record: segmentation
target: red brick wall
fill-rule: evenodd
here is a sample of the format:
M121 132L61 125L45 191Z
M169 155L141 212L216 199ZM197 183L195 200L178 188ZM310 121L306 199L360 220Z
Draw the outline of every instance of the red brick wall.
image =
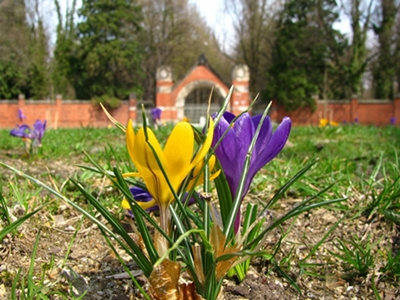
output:
M98 106L92 105L90 101L64 101L59 98L55 101L36 101L25 100L21 97L18 101L0 101L0 128L12 128L20 124L18 117L18 109L21 109L27 118L23 123L31 125L38 119L43 120L47 120L47 124L48 128L61 128L86 126L97 127L105 127L112 124L108 119L102 109ZM119 107L110 111L111 114L116 120L125 125L130 118L136 120L136 99L132 98L128 101L123 101Z
M49 128L59 128L89 126L96 127L105 127L111 124L100 107L94 106L88 101L64 101L58 98L55 102L45 101L27 101L22 98L14 101L8 101L4 100L0 101L0 128L12 128L19 124L18 116L18 109L22 109L27 118L24 123L31 125L38 119L43 120L47 120ZM395 125L400 125L400 98L393 101L382 101L378 100L360 101L353 99L351 101L329 102L326 104L322 101L317 101L317 107L315 113L308 109L303 109L292 112L287 112L275 102L271 108L271 118L275 121L280 122L284 116L290 116L294 125L318 125L321 118L325 118L340 123L344 122L351 123L357 118L360 124L369 125L385 126L390 124L390 118L395 117L397 120ZM129 119L136 120L136 101L133 96L129 101L123 101L120 107L110 112L116 120L125 125Z
M275 121L280 122L284 116L288 116L291 118L294 125L318 125L321 118L325 118L331 121L352 123L353 123L357 117L359 124L383 126L390 124L390 120L392 117L397 118L396 125L400 124L400 98L393 101L373 100L361 100L353 99L349 101L329 101L326 103L317 100L316 109L313 113L310 109L302 109L292 112L286 112L283 107L274 102L271 109L271 118Z

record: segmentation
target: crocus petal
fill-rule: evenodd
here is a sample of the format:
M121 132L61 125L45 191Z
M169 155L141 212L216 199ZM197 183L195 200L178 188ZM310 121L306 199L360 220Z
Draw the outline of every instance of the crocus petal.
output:
M272 136L269 140L267 145L256 155L254 160L250 166L249 173L249 177L251 181L258 171L275 157L277 156L279 152L283 149L288 139L290 133L291 127L291 122L290 118L285 117L275 131Z
M135 135L134 130L132 124L132 120L129 120L126 129L126 143L128 152L133 163L134 159L133 151L135 144Z
M156 201L153 198L150 194L150 193L145 190L141 188L136 187L132 187L131 189L130 187L130 191L137 204L143 208L143 209L148 211L157 210L158 208ZM128 201L124 199L121 204L124 209L130 210L131 208Z
M204 162L200 162L194 169L192 173L192 176L186 189L186 190L190 190L196 186L198 186L204 183ZM213 180L220 174L221 170L219 170L215 172L214 169L216 161L216 159L215 155L212 155L209 159L208 164L210 172L209 181Z
M155 201L156 200L152 200L148 202L135 201L143 209L147 211L153 211L158 210L158 207ZM125 209L129 211L131 211L131 208L128 201L125 198L120 205Z
M135 200L135 202L145 210L149 212L150 211L158 211L159 207L156 202L149 193L145 190L141 188L135 187L131 187L130 190ZM187 202L187 205L191 205L195 203L197 201L196 200L193 196L187 201L188 193L185 193L182 199L182 203L184 204ZM129 216L134 216L131 212L131 208L128 201L125 198L121 203L122 207L130 212Z
M26 119L26 117L23 112L22 109L18 109L18 118L19 118L21 122L25 119Z
M30 132L30 127L27 125L23 124L23 125L16 127L18 128L13 129L10 131L10 135L18 137L27 138L32 138L32 134Z
M132 126L132 122L130 119L126 131L126 140L128 152L140 175L143 179L149 191L155 199L161 201L160 188L163 187L169 189L165 182L161 183L160 181L165 181L162 173L152 151L147 143L144 133L144 129L142 127L135 136L135 134ZM147 134L148 134L149 142L153 147L162 163L164 162L163 154L160 146L152 131L148 129Z
M262 153L267 147L272 135L272 123L269 117L267 116L264 120L260 131L256 142L254 151L253 152L255 157L262 154ZM262 117L262 115L257 115L252 118L255 130L257 130L258 127Z
M133 149L133 161L138 171L141 175L149 192L155 198L159 205L167 205L173 198L171 200L171 192L163 173L155 156L156 154L161 164L165 169L166 164L163 152L153 132L148 127L147 130L148 141L146 141L144 130L142 127L137 133L135 139L135 146ZM153 151L150 147L147 143L148 143L153 147ZM155 155L153 152L154 149Z
M254 127L252 119L248 113L244 113L239 117L237 119L232 127L238 141L239 141L240 145L238 149L237 157L243 161L242 166L243 164L245 159L254 134Z
M46 121L42 122L39 120L38 120L34 123L33 127L33 131L34 137L40 147L41 143L46 127Z
M251 117L246 113L237 118L234 124L227 123L234 118L231 113L224 113L224 115L218 123L215 134L217 138L224 135L227 129L228 130L220 144L215 150L215 152L219 160L226 177L231 191L232 197L235 197L238 186L240 182L241 173L252 138L254 134L254 126ZM214 145L219 140L214 139Z
M138 187L133 187L129 189L131 190L130 191L136 201L139 201L148 202L153 199L153 198L150 193L143 189Z
M193 130L190 124L186 122L179 122L174 128L171 133L165 146L164 150L164 154L166 161L169 179L172 184L174 188L178 189L180 184L186 176L187 176L191 169L191 161L193 153L194 145L194 135Z
M189 175L191 171L204 157L207 153L211 144L213 136L213 130L209 131L204 142L193 159L194 142L195 142L193 130L190 124L183 122L178 123L172 131L163 152L159 143L151 129L147 128L142 128L135 134L130 120L126 132L126 139L127 147L130 157L137 169L140 176L143 180L149 193L152 195L160 208L161 216L163 216L162 212L166 211L167 207L174 199L174 193L178 192L184 179ZM210 125L213 129L213 121L210 119Z
M235 118L233 114L225 112L216 127L213 143L215 153L220 163L225 175L231 191L232 197L235 197L238 189L249 147L254 137L255 132L258 127L261 120L261 115L251 118L247 112L235 119L234 124L230 124ZM273 135L272 130L272 126L270 118L266 117L255 142L254 148L251 157L249 171L243 186L243 193L239 195L242 199L247 193L253 178L257 172L280 152L286 143L291 129L291 122L289 118L284 118ZM240 225L240 212L236 217L234 228L236 233ZM218 146L215 146L221 137L224 137Z
M214 129L214 123L213 119L209 118L209 128L211 128L207 131L207 135L206 138L201 146L201 147L194 157L190 166L190 169L194 168L205 156L209 150L213 141L213 136L214 132L213 127Z

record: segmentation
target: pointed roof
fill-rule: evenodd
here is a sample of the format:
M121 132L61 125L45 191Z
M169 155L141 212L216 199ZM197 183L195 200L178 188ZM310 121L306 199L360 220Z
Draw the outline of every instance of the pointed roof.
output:
M200 55L197 61L188 71L182 79L177 82L176 82L175 86L177 86L183 81L192 73L195 68L199 66L203 66L205 67L219 79L223 83L228 87L229 86L225 81L219 74L219 73L215 71L215 70L210 64L206 58L204 54L200 54Z

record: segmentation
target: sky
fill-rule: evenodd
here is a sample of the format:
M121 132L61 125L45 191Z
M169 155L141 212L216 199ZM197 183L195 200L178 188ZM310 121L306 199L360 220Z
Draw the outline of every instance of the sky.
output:
M218 39L224 47L228 47L234 39L234 30L231 19L228 14L224 14L224 4L225 0L188 0L192 3L196 5L198 9L201 14L205 19L207 23L214 31Z

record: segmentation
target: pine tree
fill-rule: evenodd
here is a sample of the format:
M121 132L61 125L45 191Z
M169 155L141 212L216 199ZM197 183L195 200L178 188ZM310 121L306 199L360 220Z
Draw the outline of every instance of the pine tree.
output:
M79 17L83 19L77 26L77 40L73 45L73 53L71 57L71 72L77 98L82 99L90 99L103 96L115 97L121 99L127 98L130 93L140 91L137 79L141 76L140 69L141 56L137 38L137 34L140 29L139 25L140 19L140 8L131 0L84 0L78 12Z
M267 76L269 80L265 94L265 98L274 99L281 103L288 110L294 110L300 107L309 107L314 108L315 102L313 95L322 96L324 85L324 77L328 69L331 55L321 25L321 18L325 25L331 26L337 15L332 8L337 4L333 1L295 0L289 0L285 4L280 16L273 55L273 65L268 71Z

